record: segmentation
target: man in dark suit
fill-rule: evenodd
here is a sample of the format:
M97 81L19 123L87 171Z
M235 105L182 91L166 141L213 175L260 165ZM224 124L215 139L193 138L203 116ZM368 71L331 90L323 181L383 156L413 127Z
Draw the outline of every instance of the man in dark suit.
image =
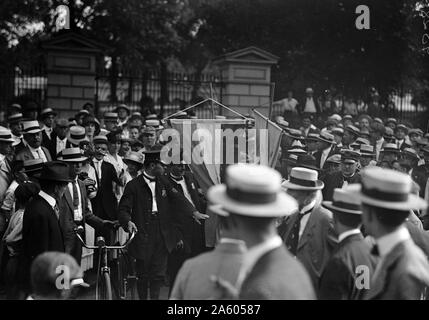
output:
M69 130L69 121L66 119L57 119L55 127L51 135L51 139L45 142L45 138L43 138L43 144L49 151L54 160L56 159L58 154L63 150L67 148L72 148L71 144L67 137Z
M138 233L129 247L129 252L136 260L136 267L139 280L137 286L140 299L147 299L149 290L151 299L159 299L160 289L166 273L168 254L174 250L184 248L183 219L188 218L192 215L196 218L207 218L208 216L200 214L180 192L172 186L164 174L164 170L160 160L160 150L145 151L144 173L127 183L119 205L119 221L126 232L138 228Z
M27 145L16 155L16 160L20 160L23 161L33 159L42 159L44 163L52 160L50 153L46 148L41 146L42 142L42 133L38 121L32 120L34 121L23 121L23 129L24 139Z
M114 165L103 160L108 151L107 140L107 136L96 136L93 140L95 148L95 156L92 165L95 169L98 188L96 197L92 199L92 205L94 214L103 219L111 220L112 221L117 220L117 209L118 205L116 196L115 196L112 183L114 182L118 185L123 186L122 176L118 178Z
M360 176L357 171L357 167L360 155L358 152L346 149L343 149L341 153L341 170L328 175L325 175L323 180L325 185L324 189L322 191L324 200L328 201L332 201L334 189L338 188L342 188L350 184L360 182Z
M74 257L80 266L82 255L82 245L76 236L74 229L79 226L85 227L86 222L96 230L106 227L113 227L114 223L108 220L104 220L94 215L91 211L84 182L77 178L82 169L83 162L87 161L87 157L83 156L80 148L67 148L62 151L60 155L59 160L64 162L70 164L71 176L72 182L70 182L60 201L60 223L64 235L65 251Z
M40 193L31 200L27 206L23 218L22 242L23 248L23 255L26 272L25 278L28 281L30 267L31 263L37 255L47 251L56 251L65 252L64 239L60 224L60 214L58 201L63 195L70 181L71 183L69 166L63 162L47 162L38 178L41 189Z
M317 165L320 169L323 169L326 161L331 155L338 153L335 146L335 142L334 137L332 134L325 132L321 132L318 138L319 139L318 146L318 151L313 155L316 159Z
M303 265L292 256L283 245L282 240L277 233L276 226L277 220L292 213L298 206L296 200L281 191L281 177L279 173L270 168L261 166L240 164L227 167L226 184L213 186L208 192L208 197L211 202L221 205L222 209L236 231L238 238L245 242L248 250L245 254L244 262L237 279L234 283L229 283L215 273L213 280L221 287L226 283L235 291L238 298L247 300L280 299L314 299L315 297L310 278Z
M367 241L365 241L360 229L362 223L361 216L362 214L360 202L356 195L358 191L355 186L350 186L345 189L335 189L333 199L333 201L324 201L322 204L333 212L334 222L335 229L338 235L339 245L323 271L320 283L319 298L333 300L360 300L369 288L363 281L368 280L374 271L377 260L375 256L371 255L371 248Z
M40 119L43 124L42 133L44 146L49 145L49 144L52 140L52 135L54 131L54 123L56 115L52 108L46 108L41 111L40 115Z
M173 251L169 256L168 265L168 269L169 279L172 287L176 277L177 273L185 260L195 256L203 252L205 247L204 223L197 222L194 218L188 217L183 220L184 245L182 249ZM206 212L206 207L207 205L205 200L198 190L199 186L191 171L186 171L186 165L181 163L177 164L172 163L170 166L168 176L170 182L178 191L182 193L189 202L194 206L196 211L201 212Z
M299 209L296 212L289 216L279 225L278 230L289 251L304 265L311 278L311 279L317 295L320 276L331 256L332 252L335 248L337 238L333 227L332 218L332 213L321 206L320 191L324 186L323 182L318 179L318 171L298 167L292 169L290 178L282 185L286 190L287 193L297 200Z
M369 167L362 172L362 188L358 195L362 202L363 208L363 222L366 232L375 239L374 254L380 255L380 260L373 275L368 292L364 298L374 300L417 300L427 298L425 295L429 286L429 264L427 258L420 248L414 243L408 230L405 226L405 222L409 214L409 210L418 210L427 208L427 202L410 192L412 181L410 176L397 171L375 167Z

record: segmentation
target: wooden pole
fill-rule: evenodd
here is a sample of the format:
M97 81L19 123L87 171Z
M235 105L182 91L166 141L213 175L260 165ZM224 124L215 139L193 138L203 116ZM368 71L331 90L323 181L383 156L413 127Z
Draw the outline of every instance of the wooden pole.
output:
M215 119L214 105L213 102L213 89L212 82L210 82L210 93L211 103L211 107L212 119Z
M275 89L275 83L271 83L270 88L270 101L269 108L268 119L271 119L273 110L274 91Z

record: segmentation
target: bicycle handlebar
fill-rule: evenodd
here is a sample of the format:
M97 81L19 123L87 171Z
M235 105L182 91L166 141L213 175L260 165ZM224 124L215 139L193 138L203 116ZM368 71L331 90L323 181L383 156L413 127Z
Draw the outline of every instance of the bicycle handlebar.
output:
M110 249L113 250L118 249L116 250L123 249L129 245L129 244L134 238L136 234L136 232L137 231L133 230L130 236L126 242L122 245L116 246L109 246L103 245L93 246L87 245L83 239L82 238L80 234L83 230L83 228L84 227L80 226L74 229L74 230L77 237L82 244L85 248L94 250L95 249L104 248L110 250Z

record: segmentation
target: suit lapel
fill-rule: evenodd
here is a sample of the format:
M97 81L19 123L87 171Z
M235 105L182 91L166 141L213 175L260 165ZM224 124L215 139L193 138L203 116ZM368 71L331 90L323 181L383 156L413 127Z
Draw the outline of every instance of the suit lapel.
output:
M311 236L312 232L313 229L316 224L317 216L318 212L317 208L314 208L310 214L309 220L308 220L302 235L299 240L297 248L297 252L302 246L304 246L310 236Z
M69 191L68 186L64 194L64 195L66 199L66 201L70 208L73 213L74 209L72 197Z

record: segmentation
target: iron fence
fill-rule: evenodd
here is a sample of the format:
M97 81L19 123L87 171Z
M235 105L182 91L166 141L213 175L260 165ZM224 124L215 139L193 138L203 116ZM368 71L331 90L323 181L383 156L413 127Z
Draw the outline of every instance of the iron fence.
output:
M164 77L157 71L148 72L141 74L136 74L132 72L119 73L117 78L112 79L105 71L96 77L96 102L100 116L105 112L112 111L119 103L126 103L134 113L136 111L142 112L145 107L150 108L158 114L165 116L176 112L209 97L221 102L222 92L222 83L219 75L213 74L196 74L168 72ZM200 118L211 118L213 113L211 104L206 104L195 109L195 115ZM116 100L112 96L112 85L116 85ZM220 111L218 106L213 106L214 114L219 114ZM164 83L164 89L162 83Z

